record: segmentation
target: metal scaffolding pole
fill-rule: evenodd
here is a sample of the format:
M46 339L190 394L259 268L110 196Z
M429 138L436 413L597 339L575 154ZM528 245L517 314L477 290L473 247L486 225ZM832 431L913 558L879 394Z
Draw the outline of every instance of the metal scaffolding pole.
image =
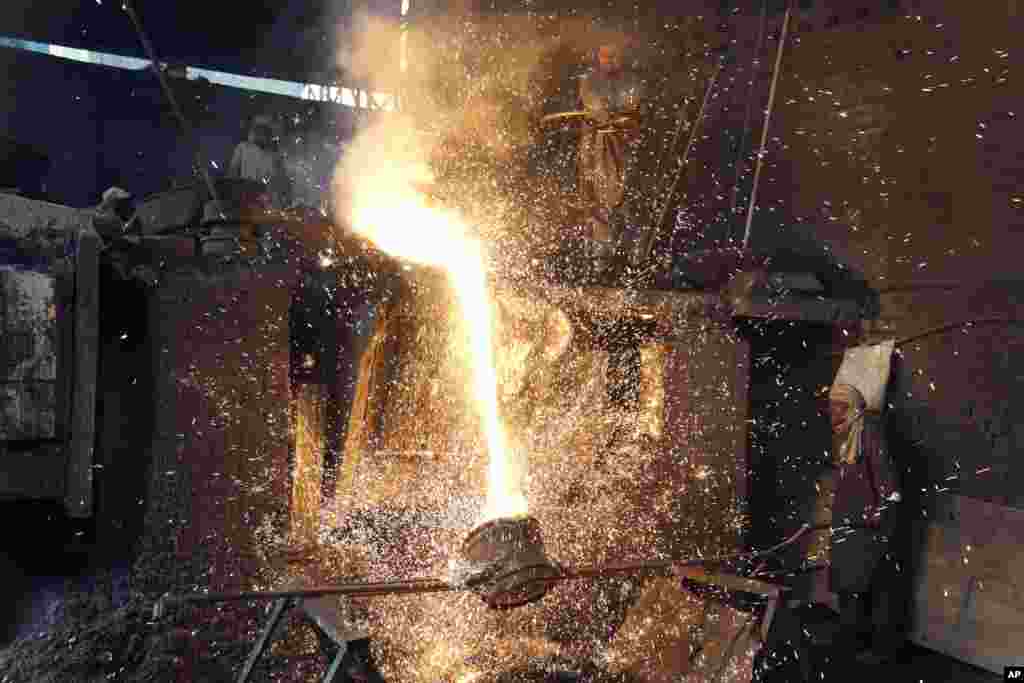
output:
M758 189L763 166L770 122L774 104L783 55L793 8L793 0L789 1L787 7L778 46L762 134L745 228L743 242L743 250L748 248L751 233L753 217L755 211Z

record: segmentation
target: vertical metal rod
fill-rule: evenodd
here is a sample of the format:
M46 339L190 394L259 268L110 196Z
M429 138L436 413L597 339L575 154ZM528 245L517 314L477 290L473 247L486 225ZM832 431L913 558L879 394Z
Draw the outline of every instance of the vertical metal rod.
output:
M679 140L687 122L686 115L686 110L688 106L687 98L684 99L677 117L677 122L674 134L671 142L667 147L663 148L659 156L657 167L655 174L656 177L661 177L665 161L666 153L672 153L677 149ZM657 196L654 203L657 207Z
M646 260L666 219L673 198L688 163L689 157L697 135L700 130L710 98L724 65L724 59L720 59L706 90L697 119L694 123L685 149L681 158L677 162L678 164L675 177L663 200L656 221L643 237L644 241L640 250L640 262Z
M160 68L160 63L154 48L146 33L134 8L132 0L125 0L123 8L127 12L146 53L151 63L150 65L157 78L163 92L171 106L172 110L186 136L193 137L194 132L178 103L168 83L165 75ZM194 154L194 163L199 170L216 205L221 219L226 220L223 207L212 179L197 147ZM198 145L198 139L194 142Z
M751 234L753 216L755 209L760 178L762 171L770 123L780 72L781 63L793 7L793 2L790 0L787 6L775 61L774 70L758 156L751 195L745 227L743 242L743 250L748 247Z
M753 113L754 91L757 79L761 72L761 53L763 49L766 32L768 0L763 0L759 25L758 38L756 42L755 52L752 64L752 75L750 84L751 90L747 99L741 141L737 151L735 180L730 203L730 216L736 215L740 188L740 182L743 168L742 164ZM730 229L730 242L732 237Z

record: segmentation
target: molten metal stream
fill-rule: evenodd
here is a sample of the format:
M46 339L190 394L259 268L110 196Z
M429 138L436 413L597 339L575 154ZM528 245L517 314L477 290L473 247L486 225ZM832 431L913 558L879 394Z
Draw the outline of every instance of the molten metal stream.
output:
M498 414L496 373L493 354L492 312L487 290L484 252L481 243L473 238L459 214L430 205L420 188L432 182L430 171L422 160L426 158L411 131L403 128L385 127L369 131L350 149L347 164L339 174L335 187L350 210L351 226L385 252L413 263L444 268L456 290L467 332L473 381L473 394L481 420L489 456L487 504L483 520L526 515L527 508L520 477L513 467L505 433Z
M487 505L482 519L487 520L525 515L528 509L518 478L512 467L512 457L498 413L497 398L497 378L493 353L492 331L493 327L492 310L488 296L483 253L477 243L468 250L475 252L473 256L459 261L456 267L447 268L462 306L464 319L471 328L469 332L474 376L474 392L486 439L489 456Z

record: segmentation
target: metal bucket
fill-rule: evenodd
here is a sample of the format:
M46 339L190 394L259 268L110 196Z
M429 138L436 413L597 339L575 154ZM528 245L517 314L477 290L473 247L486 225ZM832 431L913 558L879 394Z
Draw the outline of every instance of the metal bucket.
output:
M495 519L477 527L465 538L462 547L462 556L471 563L483 565L484 569L470 582L488 606L497 609L509 609L530 603L543 597L550 585L549 579L560 572L546 556L539 523L532 517Z

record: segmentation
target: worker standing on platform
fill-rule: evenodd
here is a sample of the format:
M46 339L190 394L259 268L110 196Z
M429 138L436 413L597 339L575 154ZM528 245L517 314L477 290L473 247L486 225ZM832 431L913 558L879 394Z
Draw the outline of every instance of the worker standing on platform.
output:
M618 44L608 43L599 46L595 68L580 80L579 97L587 118L582 129L578 157L579 187L587 218L588 253L599 271L607 271L615 257L623 258L634 266L639 259L639 227L636 223L630 173L635 164L636 149L639 137L641 85L639 79L622 67L622 51Z
M245 179L263 183L270 197L273 208L284 208L288 200L288 181L282 158L275 145L271 120L265 116L256 116L252 120L247 139L239 143L234 150L229 166L228 177Z

